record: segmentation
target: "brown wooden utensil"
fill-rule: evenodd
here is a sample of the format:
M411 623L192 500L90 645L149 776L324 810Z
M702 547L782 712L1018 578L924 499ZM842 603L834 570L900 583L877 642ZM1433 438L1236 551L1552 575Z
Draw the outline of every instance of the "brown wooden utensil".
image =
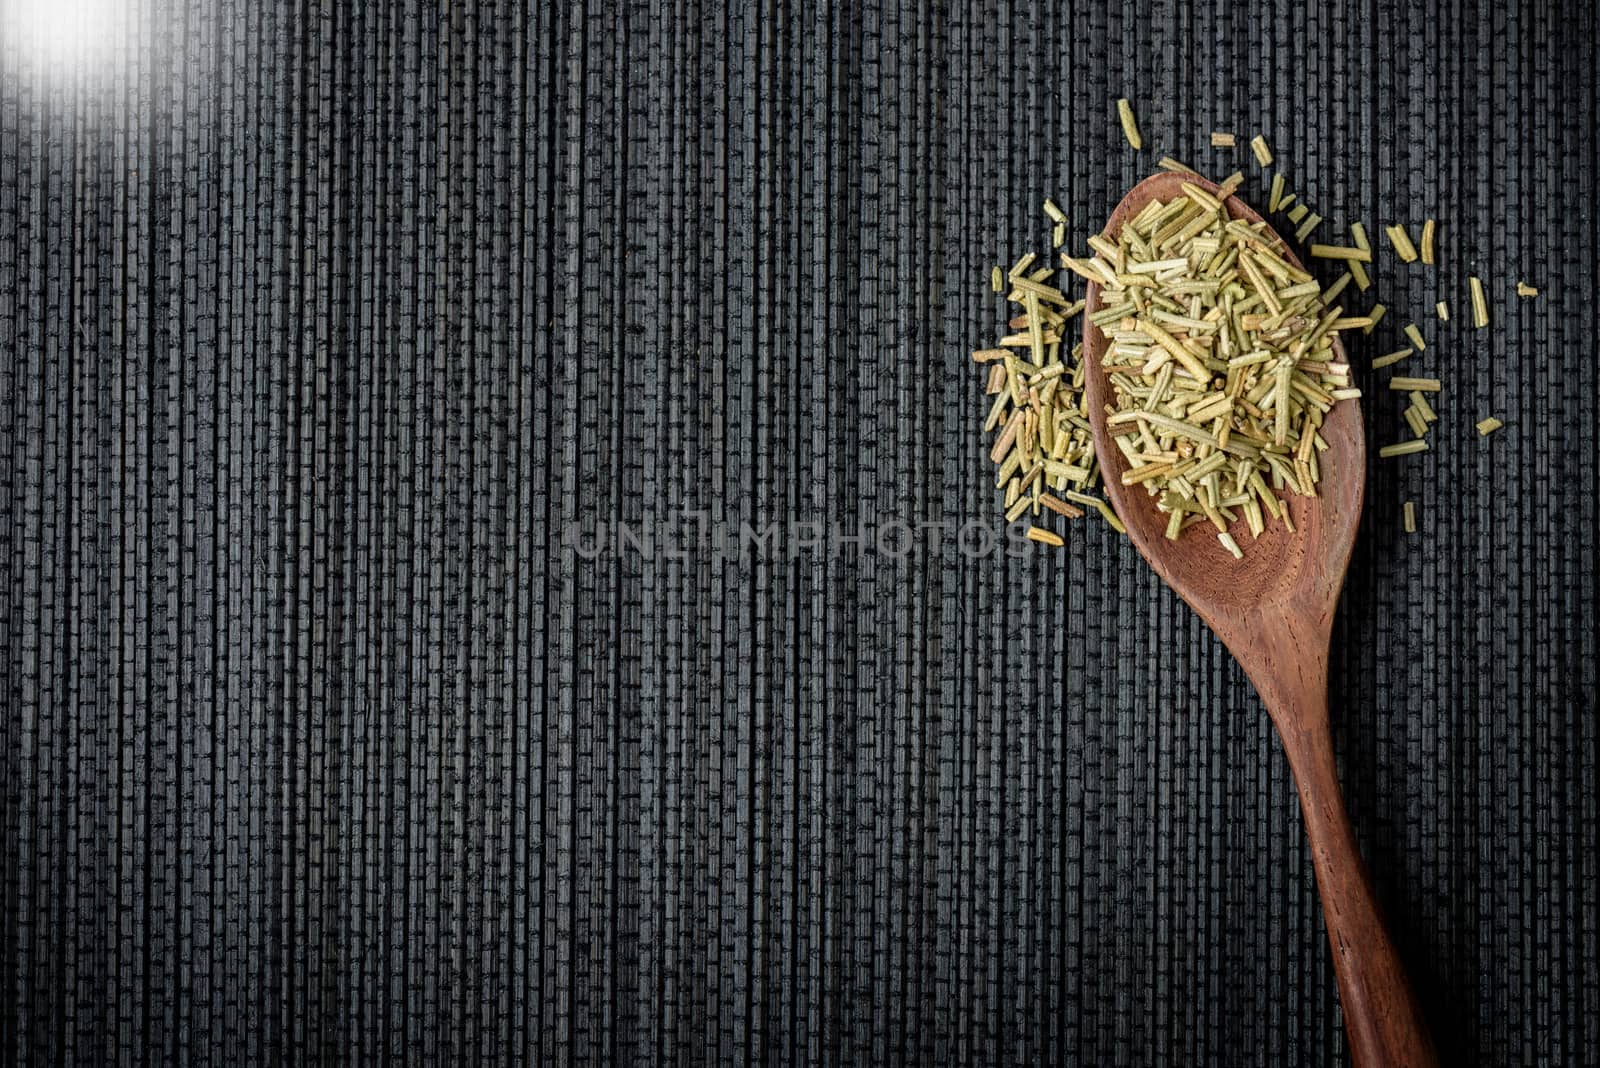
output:
M1127 462L1107 431L1105 407L1112 397L1101 362L1108 341L1088 317L1101 307L1099 287L1088 285L1084 321L1085 385L1094 440L1108 497L1141 555L1220 637L1253 681L1282 740L1298 789L1320 891L1353 1062L1356 1068L1437 1064L1425 1024L1379 910L1338 785L1328 721L1327 680L1331 625L1356 533L1362 504L1365 457L1360 409L1356 403L1337 403L1320 430L1329 447L1321 454L1318 498L1287 495L1295 532L1274 520L1260 538L1252 539L1242 518L1231 532L1245 553L1238 561L1217 540L1209 524L1195 524L1170 541L1164 535L1166 520L1142 486L1124 486L1120 480ZM1187 180L1220 197L1216 184L1191 176L1165 172L1140 182L1116 207L1103 233L1114 242L1122 225L1155 199L1171 202ZM1261 217L1235 197L1225 203L1232 217L1257 222ZM1299 265L1286 246L1280 254Z

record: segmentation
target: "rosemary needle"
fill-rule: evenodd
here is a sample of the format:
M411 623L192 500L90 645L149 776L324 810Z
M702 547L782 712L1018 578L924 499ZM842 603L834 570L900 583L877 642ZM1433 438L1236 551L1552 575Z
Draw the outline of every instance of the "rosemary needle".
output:
M1126 98L1120 98L1117 102L1117 106L1122 129L1130 146L1136 150L1142 149L1142 140L1132 108L1130 101Z

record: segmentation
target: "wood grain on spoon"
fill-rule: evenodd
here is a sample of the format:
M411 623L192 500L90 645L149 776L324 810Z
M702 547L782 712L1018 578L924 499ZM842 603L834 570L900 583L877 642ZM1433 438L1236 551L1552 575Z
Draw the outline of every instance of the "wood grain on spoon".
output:
M1340 793L1328 725L1327 678L1331 624L1353 545L1362 505L1365 456L1360 410L1354 401L1335 404L1320 429L1329 447L1320 456L1321 478L1315 499L1287 493L1285 502L1296 528L1292 533L1281 520L1272 520L1261 537L1252 539L1242 518L1229 530L1245 553L1238 560L1218 541L1210 524L1194 524L1172 541L1164 536L1166 520L1142 486L1121 484L1127 461L1108 433L1105 411L1113 396L1101 363L1108 341L1089 318L1101 307L1099 286L1089 284L1084 315L1085 388L1095 446L1103 472L1104 490L1141 555L1222 639L1255 684L1278 731L1296 781L1313 856L1354 1066L1434 1066L1436 1060L1428 1033L1400 961L1386 929ZM1159 174L1140 183L1119 203L1104 231L1110 240L1153 199L1170 202L1188 181L1220 196L1217 185L1189 175ZM1260 217L1235 197L1226 201L1231 216L1259 223ZM1335 354L1344 363L1343 349L1335 337ZM1284 247L1284 259L1299 265L1292 252Z

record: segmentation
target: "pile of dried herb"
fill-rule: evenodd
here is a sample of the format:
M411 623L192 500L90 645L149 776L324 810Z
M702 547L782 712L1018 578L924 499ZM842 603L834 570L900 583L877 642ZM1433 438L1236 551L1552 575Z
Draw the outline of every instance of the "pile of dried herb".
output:
M1008 322L1012 333L999 339L998 347L974 351L973 360L989 366L986 392L994 397L984 428L997 434L990 455L998 469L996 488L1003 490L1007 522L1016 522L1026 514L1038 519L1045 510L1073 519L1085 514L1070 501L1096 508L1120 532L1123 528L1105 502L1083 491L1098 483L1098 468L1086 413L1080 345L1066 341L1075 332L1069 322L1082 312L1083 300L1072 301L1049 282L1056 271L1048 266L1032 269L1037 256L1028 253L1007 273L996 267L991 278L994 291L1005 293L1020 313ZM1062 545L1059 535L1034 524L1026 536L1045 544ZM1048 200L1045 209L1060 230L1065 216Z
M1335 404L1359 397L1346 364L1332 357L1334 333L1358 326L1370 335L1387 310L1377 302L1366 315L1346 317L1335 301L1350 284L1365 294L1376 251L1361 222L1350 223L1351 244L1311 244L1311 257L1342 263L1347 271L1325 288L1282 256L1283 245L1264 225L1230 219L1222 205L1245 179L1236 171L1215 192L1191 183L1178 201L1152 204L1124 228L1116 243L1092 237L1093 259L1061 258L1066 267L1103 287L1107 306L1093 318L1111 340L1106 360L1115 402L1108 416L1114 439L1129 462L1123 483L1144 485L1168 520L1166 535L1174 539L1188 525L1208 522L1235 557L1243 554L1227 530L1240 515L1258 538L1269 515L1291 523L1277 493L1316 494L1321 423ZM995 397L985 427L998 435L992 451L1009 521L1047 509L1072 518L1083 514L1068 501L1096 507L1117 530L1123 528L1105 501L1090 494L1100 480L1090 437L1079 346L1061 355L1068 321L1082 310L1029 254L1008 272L994 267L992 286L1020 307L999 347L973 353L978 362L990 365L987 392ZM1383 458L1426 452L1440 380L1393 374L1387 386L1410 402L1402 413L1413 437L1378 449ZM1286 214L1298 242L1306 243L1325 219L1289 189L1282 170L1273 173L1267 211ZM1426 218L1415 245L1404 222L1382 228L1401 263L1437 264L1437 220ZM1371 360L1373 371L1392 366L1428 348L1416 322L1402 331L1411 345ZM1118 117L1128 145L1137 152L1144 144L1130 100L1117 100ZM1469 277L1473 326L1489 326L1488 299L1481 279ZM1054 248L1065 243L1066 215L1047 199ZM1275 160L1263 134L1248 143L1261 168L1271 168ZM1231 149L1241 142L1229 131L1213 131L1210 146ZM1158 166L1200 179L1197 171L1165 155ZM1058 535L1035 525L1027 536L1048 544L1062 544ZM1505 424L1490 415L1476 425L1488 436ZM1540 290L1519 280L1516 295L1536 298ZM1440 299L1434 306L1439 321L1450 321L1448 303ZM1406 530L1415 530L1415 508L1406 501Z
M1335 404L1358 397L1347 365L1333 357L1335 332L1369 325L1369 317L1348 317L1328 300L1316 279L1284 258L1282 245L1265 224L1230 219L1222 198L1192 183L1183 184L1184 197L1152 203L1122 228L1115 243L1101 236L1091 237L1092 260L1062 259L1071 270L1101 285L1104 305L1092 318L1110 341L1103 361L1115 400L1107 423L1128 463L1122 483L1143 486L1169 518L1165 535L1175 539L1189 524L1210 523L1229 552L1243 555L1227 528L1242 514L1254 538L1265 530L1265 515L1290 521L1274 490L1314 497L1320 476L1317 453L1327 446L1317 430Z

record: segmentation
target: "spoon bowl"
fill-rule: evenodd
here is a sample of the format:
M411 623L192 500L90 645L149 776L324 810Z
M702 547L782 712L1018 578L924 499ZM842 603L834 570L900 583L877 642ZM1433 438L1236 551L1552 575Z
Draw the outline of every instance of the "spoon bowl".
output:
M1210 524L1191 524L1174 541L1165 537L1166 518L1143 486L1121 484L1127 461L1109 434L1106 411L1112 388L1102 364L1108 341L1090 318L1102 306L1099 286L1087 286L1083 344L1088 415L1106 494L1140 554L1221 638L1252 680L1277 729L1296 781L1324 911L1353 1063L1359 1068L1400 1065L1429 1068L1437 1063L1427 1031L1396 950L1386 930L1339 789L1328 724L1327 677L1331 625L1359 523L1365 473L1365 446L1359 405L1348 401L1333 405L1319 431L1328 447L1320 453L1317 497L1288 494L1282 499L1295 528L1271 519L1261 537L1252 539L1242 517L1229 530L1245 554L1238 560L1218 541ZM1217 185L1196 176L1164 173L1141 181L1114 210L1103 234L1115 243L1122 225L1155 200L1172 201L1187 181L1222 199ZM1261 223L1261 218L1235 196L1223 203L1232 218ZM1299 267L1298 260L1278 237L1280 256ZM1335 335L1333 352L1344 363L1344 352Z
M1355 539L1363 499L1365 448L1359 405L1347 402L1334 405L1320 430L1329 447L1318 456L1321 473L1316 499L1290 494L1284 502L1295 526L1293 533L1279 520L1270 520L1262 537L1253 540L1242 517L1229 530L1246 554L1237 560L1217 539L1208 523L1188 526L1174 542L1165 537L1166 516L1159 512L1143 486L1123 486L1120 475L1127 469L1126 459L1110 438L1104 411L1111 398L1111 386L1101 367L1108 339L1088 318L1102 306L1100 286L1088 285L1084 318L1085 387L1093 436L1104 475L1105 492L1141 555L1215 629L1292 598L1327 604L1331 616ZM1139 183L1115 209L1104 231L1113 241L1124 222L1136 216L1152 199L1167 202L1183 195L1181 187L1186 181L1219 196L1216 184L1185 174L1161 173ZM1232 217L1259 223L1262 217L1234 196L1225 203ZM1292 251L1280 243L1278 253L1295 266L1301 266ZM1332 348L1339 362L1347 360L1336 334Z

